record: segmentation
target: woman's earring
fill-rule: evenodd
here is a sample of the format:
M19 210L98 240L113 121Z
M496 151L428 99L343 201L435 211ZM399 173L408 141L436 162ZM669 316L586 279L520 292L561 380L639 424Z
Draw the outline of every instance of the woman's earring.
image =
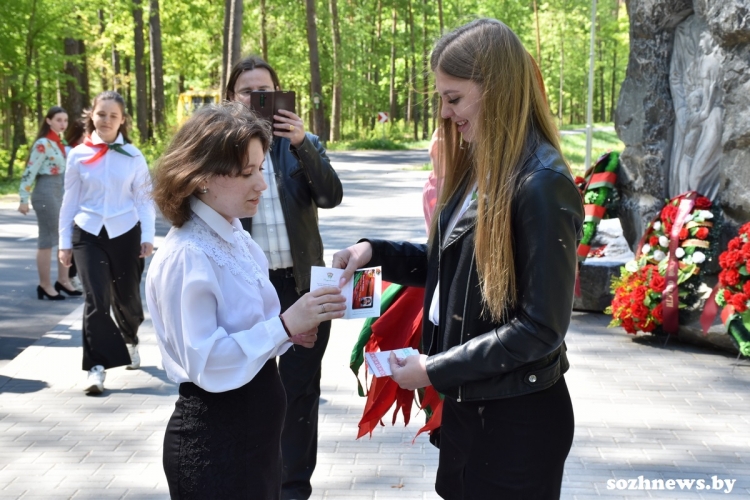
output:
M203 186L201 190L200 191L201 194L205 194L209 191L208 190L207 186Z

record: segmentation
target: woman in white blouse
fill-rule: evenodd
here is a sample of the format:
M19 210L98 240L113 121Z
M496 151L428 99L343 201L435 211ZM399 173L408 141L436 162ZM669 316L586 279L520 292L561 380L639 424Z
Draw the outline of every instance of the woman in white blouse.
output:
M280 439L286 404L275 358L290 348L313 347L319 323L343 317L344 299L338 288L330 287L308 293L281 315L278 295L269 280L267 258L238 220L256 214L261 193L267 187L262 174L262 165L271 140L270 127L237 102L199 109L177 133L157 166L153 199L173 226L153 260L147 276L146 296L168 378L179 384L179 398L165 434L163 462L172 498L228 498L279 499L281 480Z
M57 256L64 265L70 267L73 253L84 288L86 301L83 317L83 369L89 371L84 390L90 394L101 394L104 390L105 369L121 366L134 369L140 366L138 351L138 329L143 321L140 287L145 258L153 252L155 213L150 195L151 179L146 161L140 151L130 143L127 132L128 118L122 96L116 92L106 90L95 97L91 112L86 120L87 139L69 153L65 181L65 192L60 210L60 249ZM114 313L114 321L110 313L110 308Z

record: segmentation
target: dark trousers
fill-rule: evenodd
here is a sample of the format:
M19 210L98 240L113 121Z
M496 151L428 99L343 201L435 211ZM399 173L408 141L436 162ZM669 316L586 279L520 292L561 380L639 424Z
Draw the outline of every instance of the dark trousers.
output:
M572 404L565 380L561 377L552 387L530 394L503 399L471 402L458 402L452 398L445 396L440 437L440 451L435 490L443 498L449 500L480 500L491 499L514 500L559 500L565 460L573 442L574 420Z
M93 235L75 225L72 238L74 256L85 294L85 304L82 335L83 339L83 369L88 370L96 365L102 365L105 369L131 364L126 344L138 344L137 331L144 318L140 292L140 282L144 267L144 259L139 258L141 232L139 223L130 230L111 240L103 227L99 235ZM114 321L110 314L110 307L114 314Z
M325 322L319 325L316 344L311 350L295 345L279 358L279 372L286 392L287 404L285 421L281 439L283 465L282 500L300 499L304 500L309 498L312 492L310 480L316 465L318 429L318 415L322 359L329 340L331 323ZM301 297L295 289L295 280L290 271L271 271L270 279L279 296L282 313Z

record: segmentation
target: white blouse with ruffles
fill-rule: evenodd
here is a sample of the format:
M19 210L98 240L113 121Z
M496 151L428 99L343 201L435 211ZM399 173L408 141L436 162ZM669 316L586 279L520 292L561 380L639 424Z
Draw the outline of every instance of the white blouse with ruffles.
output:
M263 252L243 228L237 218L230 222L197 198L191 198L192 218L180 228L172 228L151 262L146 281L146 300L153 322L166 373L175 383L192 382L208 392L223 392L241 387L253 379L267 361L281 355L292 345L279 319L280 307L278 296L268 277L268 264Z

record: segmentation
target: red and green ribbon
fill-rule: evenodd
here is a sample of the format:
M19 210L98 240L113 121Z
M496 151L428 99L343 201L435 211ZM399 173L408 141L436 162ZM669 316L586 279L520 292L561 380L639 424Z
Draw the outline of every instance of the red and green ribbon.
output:
M673 223L670 233L669 253L670 253L665 277L666 281L666 289L662 292L663 314L663 321L662 325L665 332L672 335L676 335L679 327L679 288L678 284L679 276L679 260L676 255L676 251L680 244L679 234L682 228L685 224L695 204L697 193L693 192L688 192L680 201L677 214Z

